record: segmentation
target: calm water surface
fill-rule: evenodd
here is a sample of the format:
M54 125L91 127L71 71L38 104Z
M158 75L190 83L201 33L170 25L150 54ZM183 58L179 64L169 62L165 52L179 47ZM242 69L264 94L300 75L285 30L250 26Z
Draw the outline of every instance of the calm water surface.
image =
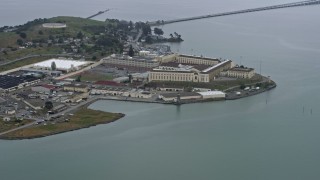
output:
M40 139L17 141L0 141L0 177L5 180L40 179L54 180L59 179L105 179L116 180L131 179L135 180L146 179L221 179L225 180L236 179L283 180L320 179L320 153L320 115L319 100L320 38L318 34L319 24L316 19L320 14L320 6L314 6L231 16L169 25L162 28L168 33L179 32L185 40L182 44L172 44L172 49L184 53L232 59L239 63L259 69L260 61L262 65L262 74L271 76L278 84L277 88L269 92L244 99L233 101L184 105L180 107L154 104L130 103L107 101L99 101L89 107L106 111L126 113L126 117L114 123ZM116 9L98 18L103 19L109 17L124 19L143 20L167 19L272 4L280 2L274 0L266 2L254 0L216 2L207 0L195 1L188 0L183 2L166 0L157 2L143 0L127 1L71 1L56 0L45 3L33 0L27 2L20 0L4 0L0 8L0 21L2 25L20 23L38 17L47 17L60 15L87 16L103 7Z

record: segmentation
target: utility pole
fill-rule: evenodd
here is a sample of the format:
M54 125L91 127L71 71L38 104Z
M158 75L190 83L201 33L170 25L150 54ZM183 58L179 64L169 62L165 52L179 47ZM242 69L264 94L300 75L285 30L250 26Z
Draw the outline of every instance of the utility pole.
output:
M262 64L260 59L260 74L261 80L263 76L262 75L261 64Z

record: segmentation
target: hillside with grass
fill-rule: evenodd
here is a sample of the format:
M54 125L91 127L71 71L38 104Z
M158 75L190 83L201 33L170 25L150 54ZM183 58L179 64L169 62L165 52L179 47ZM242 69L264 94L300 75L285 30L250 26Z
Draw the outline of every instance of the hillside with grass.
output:
M118 52L122 52L123 46L123 41L126 40L128 29L126 26L122 26L123 23L118 20L113 20L99 21L77 17L55 17L48 19L38 19L25 23L27 24L11 27L6 26L0 28L0 62L7 62L32 55L64 55L62 54L74 55L80 57L84 57L87 59L94 60L111 53ZM67 27L58 29L46 28L42 26L45 23L63 23L67 25Z

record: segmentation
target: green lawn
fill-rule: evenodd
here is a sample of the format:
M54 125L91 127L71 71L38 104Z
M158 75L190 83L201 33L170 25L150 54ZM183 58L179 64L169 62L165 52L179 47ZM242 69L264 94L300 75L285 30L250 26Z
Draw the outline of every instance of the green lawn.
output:
M34 25L23 31L27 35L26 39L22 39L16 32L0 32L0 48L9 48L6 50L7 54L0 52L0 60L12 60L33 54L57 54L61 53L61 47L43 47L22 49L18 49L19 45L17 44L17 40L21 39L25 42L29 42L35 40L41 40L47 42L50 36L54 36L55 38L60 37L76 37L80 31L86 35L86 36L90 37L94 36L96 32L104 32L104 30L106 23L102 21L99 21L88 19L76 17L56 17L48 19L48 22L59 22L67 24L67 28L59 29L55 29L43 28L41 24ZM12 48L15 48L19 50L13 51L9 50ZM39 33L41 30L42 34Z
M19 61L5 65L0 66L0 72L1 72L9 70L20 67L27 65L32 64L43 61L49 59L49 57L32 57L34 58L30 58L23 60Z
M22 126L31 122L33 121L30 120L24 120L20 122L15 122L17 121L12 120L8 122L4 122L1 116L0 121L0 132L4 132L18 127L21 126Z
M52 125L49 121L47 125L39 124L41 125L36 125L32 127L19 130L9 133L3 136L3 138L10 139L22 139L40 137L47 136L59 133L61 133L73 130L94 126L100 124L104 124L112 122L121 118L124 115L117 113L112 113L94 110L89 109L85 108L81 108L72 116L66 117L71 119L70 120L69 122L64 122L53 124Z
M14 51L7 51L7 55L0 53L0 59L13 60L30 55L50 54L60 54L61 52L61 48L57 47L39 47L37 48L31 48L21 49Z

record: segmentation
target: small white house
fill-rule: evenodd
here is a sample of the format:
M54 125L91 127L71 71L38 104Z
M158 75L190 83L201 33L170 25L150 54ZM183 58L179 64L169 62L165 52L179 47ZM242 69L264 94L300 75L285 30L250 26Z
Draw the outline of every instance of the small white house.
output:
M4 117L3 120L4 122L8 122L12 119L9 117Z
M6 114L11 115L15 114L17 112L13 109L8 109L10 110L6 110Z

